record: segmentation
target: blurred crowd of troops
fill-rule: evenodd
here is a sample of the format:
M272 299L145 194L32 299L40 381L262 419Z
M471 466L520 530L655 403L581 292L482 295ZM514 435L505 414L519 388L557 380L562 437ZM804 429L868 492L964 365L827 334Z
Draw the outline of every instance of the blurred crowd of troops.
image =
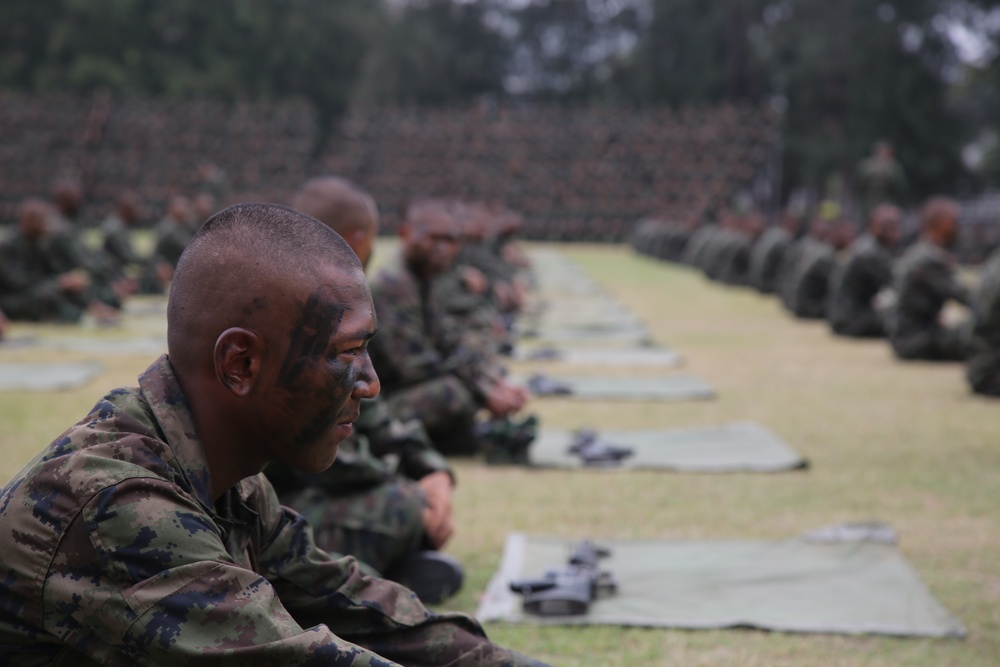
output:
M88 229L82 224L80 214L85 192L77 180L67 179L55 182L49 198L27 198L20 203L15 212L16 223L0 240L0 311L6 319L30 321L76 322L88 314L104 325L116 323L125 299L134 294L160 294L165 292L181 254L200 225L219 208L223 174L216 166L204 165L201 170L206 188L189 196L176 194L169 198L165 212L151 231L150 248L138 250L133 232L147 213L142 200L132 191L123 192L96 229Z
M58 174L73 174L87 191L80 218L87 221L101 220L123 190L132 190L153 209L164 210L174 192L196 192L200 179L192 165L204 159L225 168L236 201L286 201L305 179L316 173L334 173L366 185L384 212L383 229L393 233L401 221L400 212L413 194L503 203L525 215L523 238L574 241L625 241L635 220L654 211L667 210L686 217L726 202L734 191L758 187L776 158L781 116L771 110L739 105L677 109L629 109L595 105L578 109L551 105L477 104L445 109L393 108L354 110L325 133L310 105L303 103L226 103L207 101L171 102L101 95L36 97L0 92L0 221L12 221L21 199Z
M799 319L825 320L834 335L861 338L885 338L900 360L964 361L971 390L977 393L1000 397L1000 221L978 230L974 256L984 260L974 281L962 275L953 251L960 239L962 208L958 200L933 196L919 207L908 227L904 210L893 200L899 193L898 165L878 147L875 156L861 165L862 170L880 167L869 160L876 158L884 163L870 190L861 193L865 224L854 222L834 199L820 202L811 215L792 206L773 222L748 206L727 208L712 219L669 220L648 218L637 224L631 240L636 251L663 260L697 268L711 280L776 296L789 314Z

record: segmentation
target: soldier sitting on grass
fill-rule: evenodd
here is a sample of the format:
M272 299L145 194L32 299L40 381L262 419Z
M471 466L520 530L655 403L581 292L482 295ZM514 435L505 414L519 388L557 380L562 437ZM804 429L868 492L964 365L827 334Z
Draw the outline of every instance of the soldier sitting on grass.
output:
M892 204L882 204L874 209L870 217L868 232L857 239L838 263L831 277L827 318L834 333L844 336L877 338L885 335L883 317L876 307L875 298L878 293L891 284L893 259L890 253L900 237L902 218L902 211Z
M402 420L421 419L438 451L444 454L475 454L481 447L475 432L475 415L483 407L495 418L505 418L521 409L527 401L527 391L505 379L497 359L479 347L463 339L464 331L449 320L431 297L432 281L450 266L458 249L458 228L448 205L438 201L422 201L410 205L400 230L402 249L396 260L381 270L371 283L381 334L372 344L372 358L384 384L386 398L393 416Z
M536 666L540 663L490 643L478 623L464 614L432 614L408 588L363 574L354 557L336 558L316 546L310 526L299 514L282 506L261 471L273 460L304 472L320 472L332 464L340 442L352 435L362 399L376 397L380 387L366 348L376 329L374 309L360 262L340 236L312 218L278 205L236 205L215 215L192 240L177 266L168 303L168 350L139 377L139 387L115 389L0 489L0 532L6 537L0 569L0 648L4 664L299 665L387 666L391 665Z
M318 546L330 552L351 555L374 570L415 590L424 602L437 603L460 588L463 576L460 564L436 551L444 546L453 533L452 506L453 475L445 459L434 449L420 421L403 422L391 418L384 399L363 400L354 435L342 442L335 463L323 473L308 475L276 463L268 467L267 474L283 503L302 513L313 527ZM322 177L309 180L296 194L291 205L300 212L311 215L342 235L365 267L368 263L380 221L374 200L357 186L337 177Z
M923 206L921 213L922 232L920 240L905 252L895 268L894 285L897 301L887 321L889 339L896 356L902 359L920 359L942 361L964 360L969 355L970 333L968 326L947 327L941 320L943 308L950 299L966 306L970 301L969 291L956 278L953 258L948 251L957 241L960 206L955 200L943 197L934 197Z

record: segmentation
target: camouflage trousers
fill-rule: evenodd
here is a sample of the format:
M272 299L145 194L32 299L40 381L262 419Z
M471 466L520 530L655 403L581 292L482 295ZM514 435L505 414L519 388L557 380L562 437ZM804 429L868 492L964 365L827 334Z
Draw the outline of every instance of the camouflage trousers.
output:
M971 388L974 393L991 396L1000 396L1000 346L990 345L985 341L977 339L973 352L966 365L966 375Z
M424 667L549 667L546 663L528 657L490 642L479 624L471 618L454 615L443 615L411 628L402 628L382 635L363 635L341 634L342 638L360 645L381 656L403 665ZM422 660L415 662L412 656L421 656Z
M408 387L387 392L386 399L391 415L402 422L417 419L423 422L425 428L436 449L443 454L469 455L477 450L474 434L474 416L480 407L469 389L455 376L447 375Z
M302 514L312 526L317 544L325 550L334 553L353 556L376 572L383 573L390 569L399 559L424 547L425 534L421 514L425 506L425 494L415 481L399 477L358 492L338 496L318 487L309 487L296 494L285 495L282 502Z
M837 334L843 336L863 338L880 338L885 336L885 328L882 316L876 311L872 309L866 310L854 310L848 313L838 311L834 312L832 308L828 316L832 331Z
M953 361L963 361L969 356L971 349L971 330L969 325L965 324L949 328L941 326L936 324L922 326L905 324L896 324L890 334L890 342L897 357L908 360Z
M51 294L41 297L36 295L11 293L13 294L0 295L0 308L10 320L38 321L75 322L80 319L86 308L86 303L81 299L76 299L60 294Z

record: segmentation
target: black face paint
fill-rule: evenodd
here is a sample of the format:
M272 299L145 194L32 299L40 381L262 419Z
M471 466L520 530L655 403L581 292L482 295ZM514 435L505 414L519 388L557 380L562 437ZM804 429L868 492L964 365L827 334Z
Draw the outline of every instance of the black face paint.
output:
M346 307L332 302L317 292L311 295L301 309L301 317L291 331L289 348L278 375L279 382L285 389L291 389L306 364L312 358L325 356L331 338L338 329L346 311Z

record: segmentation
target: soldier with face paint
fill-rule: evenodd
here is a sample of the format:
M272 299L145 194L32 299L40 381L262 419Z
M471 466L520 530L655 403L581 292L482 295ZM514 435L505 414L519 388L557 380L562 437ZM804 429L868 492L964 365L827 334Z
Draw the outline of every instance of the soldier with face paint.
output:
M382 666L389 665L525 666L541 664L490 643L477 622L463 615L431 613L407 588L362 574L354 558L335 558L315 545L310 527L297 512L282 507L261 470L273 460L304 472L321 472L335 460L339 443L352 435L362 399L376 396L380 387L366 348L376 329L374 309L361 265L343 239L316 220L274 204L232 206L213 217L194 237L178 263L168 303L168 352L140 375L138 387L115 389L99 401L91 412L46 448L0 491L0 531L7 536L0 572L0 656L7 665L189 665L193 664Z
M385 402L379 397L362 401L360 418L355 424L356 434L341 443L336 461L327 471L317 475L303 475L286 466L272 465L266 470L282 502L303 514L311 523L318 544L327 551L352 555L375 570L414 589L424 602L437 603L460 589L463 573L458 563L434 550L444 547L454 530L451 507L454 477L445 459L434 449L420 421L392 420ZM365 267L370 258L379 223L378 211L371 196L346 180L331 176L311 179L296 193L291 205L297 210L313 216L343 236Z

